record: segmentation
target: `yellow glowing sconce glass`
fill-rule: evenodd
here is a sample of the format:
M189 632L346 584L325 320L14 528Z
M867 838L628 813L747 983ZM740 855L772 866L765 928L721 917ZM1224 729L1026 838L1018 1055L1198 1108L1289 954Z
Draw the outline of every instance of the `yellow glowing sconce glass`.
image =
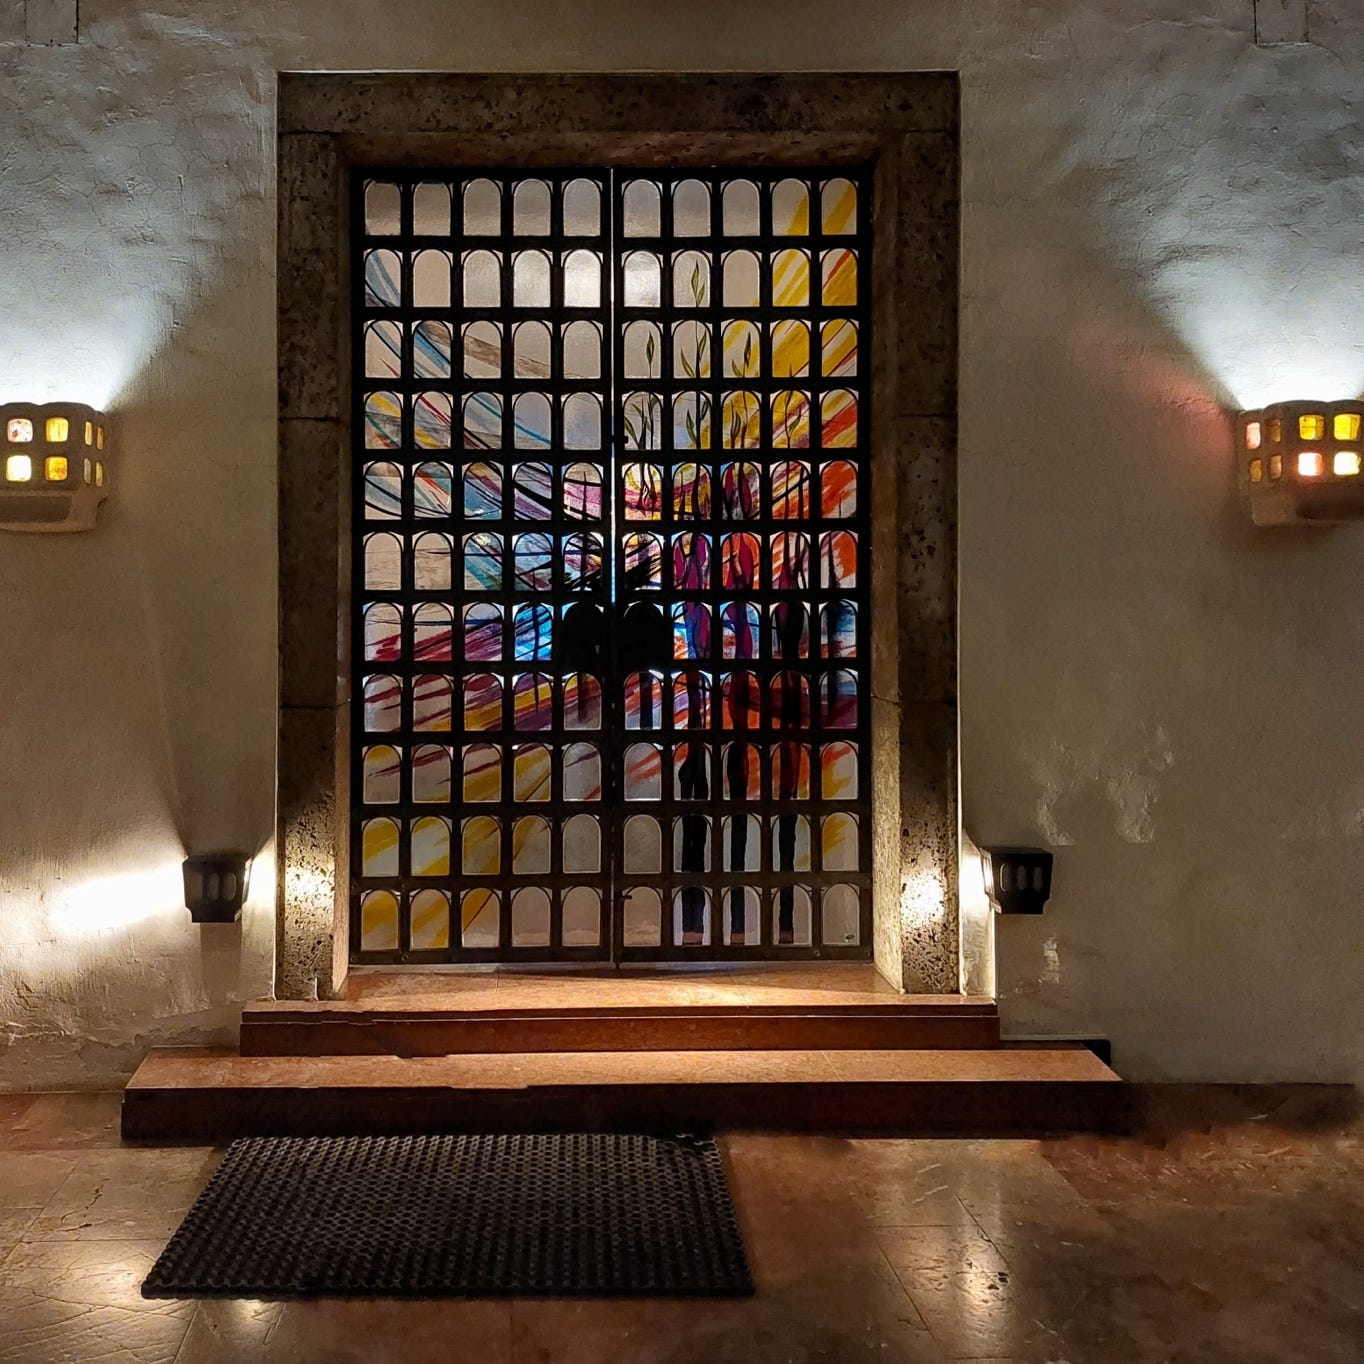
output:
M1300 438L1304 440L1321 440L1325 434L1325 417L1320 414L1307 414L1299 417L1298 424Z
M70 432L70 424L68 419L64 417L51 417L46 420L45 427L45 437L47 442L51 444L58 444L66 442L69 438Z
M10 482L26 482L32 479L32 458L27 455L9 455L5 462L5 479Z
M1257 484L1263 482L1263 461L1259 458L1255 458L1250 461L1249 466L1249 478L1252 483Z
M1333 421L1333 433L1336 440L1348 442L1359 440L1361 425L1361 416L1357 413L1337 413Z
M95 482L97 487L104 487L105 475L103 463L97 460L95 467Z
M1300 477L1316 477L1322 475L1324 462L1322 456L1319 452L1303 451L1297 455L1297 471Z
M68 459L64 456L48 456L45 461L45 480L52 482L65 481L68 476L69 468Z

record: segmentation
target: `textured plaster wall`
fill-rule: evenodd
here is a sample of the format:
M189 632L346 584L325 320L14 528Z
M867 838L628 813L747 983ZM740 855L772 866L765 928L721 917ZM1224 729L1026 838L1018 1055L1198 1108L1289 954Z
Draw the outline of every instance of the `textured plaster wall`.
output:
M230 1037L236 1000L269 992L273 971L272 811L275 710L274 73L281 69L961 69L963 90L963 323L961 386L961 706L964 822L977 841L1043 840L1057 848L1057 893L1045 918L997 925L999 993L1012 1030L1108 1032L1129 1075L1208 1078L1364 1078L1359 889L1364 871L1363 614L1357 607L1364 531L1255 533L1233 499L1226 406L1288 396L1357 394L1363 385L1364 23L1355 0L1321 0L1311 7L1311 45L1255 48L1252 0L1107 0L1003 5L994 0L659 5L632 0L466 7L430 0L287 0L231 6L83 0L78 46L25 46L23 5L3 0L0 27L0 398L70 396L118 410L121 456L103 527L86 538L0 538L0 1086L101 1083L127 1072L150 1042ZM264 853L241 926L196 930L178 902L181 850L226 844Z

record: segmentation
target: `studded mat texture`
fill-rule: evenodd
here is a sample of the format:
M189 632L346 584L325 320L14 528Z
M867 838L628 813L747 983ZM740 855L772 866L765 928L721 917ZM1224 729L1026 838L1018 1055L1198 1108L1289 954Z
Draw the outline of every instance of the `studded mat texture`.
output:
M500 1134L309 1138L254 1138L236 1141L143 1284L143 1297L242 1296L288 1298L327 1296L402 1297L620 1295L747 1295L754 1290L718 1150L711 1140L608 1134Z

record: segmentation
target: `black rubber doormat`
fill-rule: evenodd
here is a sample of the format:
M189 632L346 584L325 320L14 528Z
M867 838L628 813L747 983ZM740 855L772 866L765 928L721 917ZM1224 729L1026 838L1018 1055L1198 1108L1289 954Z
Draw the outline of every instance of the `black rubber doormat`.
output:
M238 1139L143 1283L143 1297L372 1297L748 1295L754 1287L717 1148L712 1140L611 1134L500 1134Z

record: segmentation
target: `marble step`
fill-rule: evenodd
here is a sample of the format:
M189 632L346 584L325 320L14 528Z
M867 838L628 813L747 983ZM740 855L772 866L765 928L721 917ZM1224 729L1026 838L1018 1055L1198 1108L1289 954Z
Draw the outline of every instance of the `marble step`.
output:
M999 1015L994 1000L959 996L911 996L848 992L757 1003L704 999L652 1004L645 990L596 1004L548 1002L554 997L507 990L463 998L420 995L317 1003L266 1000L243 1008L240 1050L246 1056L386 1055L424 1057L478 1053L781 1050L914 1050L995 1047L1000 1041Z
M1123 1122L1124 1088L1117 1075L1083 1046L988 1049L767 1050L505 1053L412 1057L378 1055L261 1057L214 1049L151 1050L124 1090L122 1135L129 1139L215 1141L243 1135L456 1130L685 1130L719 1128L841 1133L990 1134L1109 1129Z

